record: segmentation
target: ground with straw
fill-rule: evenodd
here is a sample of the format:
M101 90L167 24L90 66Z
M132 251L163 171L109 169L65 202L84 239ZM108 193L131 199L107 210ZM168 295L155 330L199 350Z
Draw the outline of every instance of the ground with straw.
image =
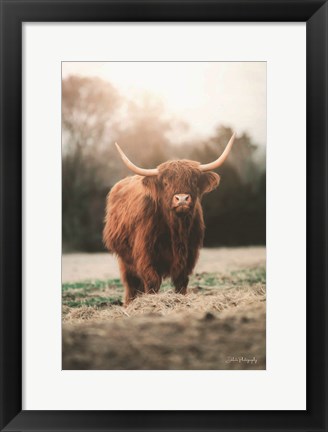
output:
M63 351L63 369L265 369L265 323L266 309L265 268L263 264L235 270L229 270L218 272L200 272L191 277L187 296L175 294L170 282L164 282L159 294L140 296L125 308L122 304L123 287L119 278L104 280L82 281L73 283L65 282L62 287Z

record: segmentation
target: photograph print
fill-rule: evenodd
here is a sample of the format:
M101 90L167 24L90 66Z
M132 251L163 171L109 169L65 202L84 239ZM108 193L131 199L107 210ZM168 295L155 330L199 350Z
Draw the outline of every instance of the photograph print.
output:
M266 169L267 113L266 62L62 62L62 370L266 370Z

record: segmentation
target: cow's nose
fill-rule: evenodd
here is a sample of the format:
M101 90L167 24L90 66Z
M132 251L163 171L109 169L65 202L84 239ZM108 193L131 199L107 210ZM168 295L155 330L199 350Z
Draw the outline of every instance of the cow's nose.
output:
M186 204L190 202L190 198L191 198L189 194L176 194L175 196L174 194L174 198L176 202L176 203L181 204Z

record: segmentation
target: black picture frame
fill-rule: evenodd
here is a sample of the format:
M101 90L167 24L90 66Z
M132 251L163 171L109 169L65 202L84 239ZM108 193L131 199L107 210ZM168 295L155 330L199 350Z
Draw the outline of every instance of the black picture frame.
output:
M1 398L0 431L83 431L229 431L250 431L254 430L271 431L327 431L327 423L327 297L327 145L328 9L327 1L319 0L203 0L155 1L66 0L1 0L1 224L1 312L0 316L1 328L0 374ZM307 335L307 411L178 411L142 411L22 411L22 22L95 22L132 21L176 22L180 21L207 22L306 22L307 76L307 169Z

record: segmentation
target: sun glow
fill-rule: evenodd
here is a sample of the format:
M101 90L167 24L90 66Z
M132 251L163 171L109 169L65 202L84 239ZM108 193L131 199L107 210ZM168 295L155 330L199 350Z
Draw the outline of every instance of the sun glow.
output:
M189 124L190 128L182 134L182 139L189 135L195 137L207 137L213 132L214 128L221 124L232 127L237 133L248 132L259 145L266 145L266 62L65 62L62 65L63 78L73 74L88 76L96 76L108 81L117 88L120 93L132 100L151 94L164 106L166 111Z

